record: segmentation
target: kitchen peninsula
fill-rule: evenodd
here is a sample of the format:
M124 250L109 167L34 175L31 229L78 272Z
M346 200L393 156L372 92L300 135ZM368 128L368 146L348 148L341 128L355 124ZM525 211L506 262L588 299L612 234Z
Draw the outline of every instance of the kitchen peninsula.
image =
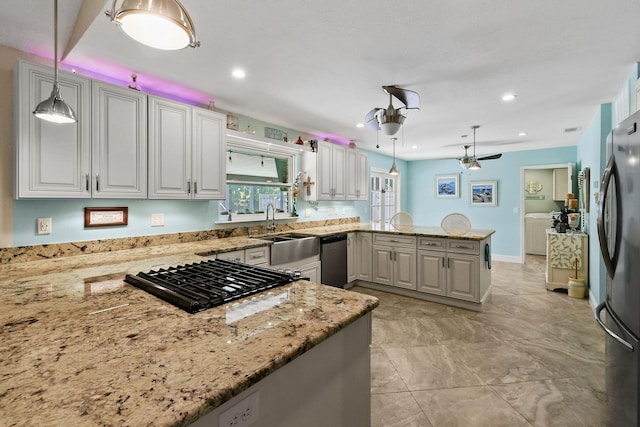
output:
M371 311L379 304L376 298L302 280L266 292L253 301L231 303L194 314L187 313L123 282L125 274L202 261L202 256L270 245L255 232L246 228L160 236L6 249L1 251L0 278L2 342L2 374L0 410L9 425L160 425L164 426L217 425L220 414L259 390L264 425L295 425L308 414L324 414L317 419L339 425L369 425ZM430 255L437 256L433 265L447 278L445 265L463 260L467 272L478 269L477 293L483 303L489 293L490 239L493 230L473 230L461 236L450 236L438 227L417 227L402 231L380 228L351 219L324 222L278 224L277 233L292 232L319 237L347 231L358 236L358 275L380 276L384 270L371 268L375 246L414 244L411 250L422 261L414 267L418 278L435 277L421 269L430 265ZM444 303L480 305L451 295L439 296L437 288L428 293L422 287L412 290L363 280L357 284L428 298L441 298ZM444 292L453 288L444 281ZM329 403L334 410L324 413Z
M161 247L136 249L2 265L0 282L2 339L2 363L0 411L7 425L124 425L185 426L216 410L222 411L256 387L260 390L261 405L276 405L290 398L313 414L339 399L348 407L331 418L354 426L351 411L369 420L369 375L370 311L378 305L375 298L301 280L273 290L266 296L247 302L220 306L195 314L189 314L123 282L124 274L201 261L193 252L207 248L215 250L218 243L227 250L226 238L211 241L164 246L167 253L163 257ZM262 406L261 420L267 422L276 413L284 426L295 424L303 413ZM254 239L232 238L236 248L255 244ZM317 383L309 384L300 377L316 378L323 375ZM296 381L291 381L290 375L297 375ZM320 356L324 362L315 364Z

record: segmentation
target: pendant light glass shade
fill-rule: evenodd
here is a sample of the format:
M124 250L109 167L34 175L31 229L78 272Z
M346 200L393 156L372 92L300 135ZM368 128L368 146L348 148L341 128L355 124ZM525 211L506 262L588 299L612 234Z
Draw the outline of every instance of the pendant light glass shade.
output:
M473 156L470 163L468 167L468 169L473 170L477 170L481 168L481 167L477 159L476 152L476 130L481 126L477 125L473 125L475 126L472 126L473 132Z
M468 169L473 170L477 170L481 168L481 167L475 156L474 156L468 168Z
M55 123L73 123L77 122L77 116L71 107L63 100L59 90L58 75L58 56L57 43L58 45L57 34L58 30L57 27L58 1L54 0L54 80L52 92L49 98L39 103L33 112L36 117L43 120Z
M116 10L116 4L119 0L114 0L111 11L106 12L113 22L117 23L128 36L143 44L157 49L168 50L176 50L188 47L200 47L200 42L196 40L195 28L189 14L181 3L177 0L123 0Z

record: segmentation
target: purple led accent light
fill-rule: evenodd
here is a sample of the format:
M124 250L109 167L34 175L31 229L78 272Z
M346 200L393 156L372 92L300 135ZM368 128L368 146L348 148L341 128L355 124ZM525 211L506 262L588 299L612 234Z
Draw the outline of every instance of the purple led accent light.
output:
M315 135L314 139L316 139L320 141L323 141L326 137L331 142L340 145L345 146L349 146L349 144L353 141L351 140L341 136L329 133L320 133Z
M126 88L132 82L130 74L135 73L137 76L137 84L144 93L161 96L165 98L200 107L206 108L212 98L211 94L207 94L177 83L168 81L160 78L123 67L109 62L97 60L74 62L70 61L60 64L60 69L69 72L75 72L79 75L102 81Z

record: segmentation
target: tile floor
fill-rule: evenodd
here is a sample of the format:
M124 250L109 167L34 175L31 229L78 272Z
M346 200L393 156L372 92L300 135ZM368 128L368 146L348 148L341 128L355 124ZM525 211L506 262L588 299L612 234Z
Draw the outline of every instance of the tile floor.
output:
M545 291L544 257L528 256L525 264L494 262L492 274L492 298L483 312L479 313L358 287L353 290L374 295L380 299L380 305L373 314L372 375L372 427L510 426L607 426L604 374L604 334L595 321L587 299L579 300L565 294Z

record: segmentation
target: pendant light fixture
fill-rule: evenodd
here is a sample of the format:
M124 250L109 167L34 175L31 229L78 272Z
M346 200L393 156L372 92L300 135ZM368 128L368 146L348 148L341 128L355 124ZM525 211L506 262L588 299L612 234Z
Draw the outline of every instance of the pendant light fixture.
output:
M52 92L49 98L39 103L33 112L36 117L43 120L55 123L74 123L78 121L75 113L71 107L63 100L59 90L58 73L58 43L57 36L58 30L57 26L58 4L58 0L54 0L54 80Z
M395 145L397 138L396 139L395 137L390 139L393 141L393 161L390 171L389 169L389 174L392 175L397 175L400 173L399 172L396 166L395 157Z
M164 50L176 50L188 47L200 47L200 42L196 40L195 28L189 14L181 3L177 0L113 0L112 7L106 14L114 22L130 37L141 43L154 48ZM116 8L116 3L120 4Z
M475 145L476 147L476 130L481 126L477 125L474 125L473 127L472 125L474 142L473 147L473 156L470 164L469 167L470 170L477 170L481 168L476 156Z

